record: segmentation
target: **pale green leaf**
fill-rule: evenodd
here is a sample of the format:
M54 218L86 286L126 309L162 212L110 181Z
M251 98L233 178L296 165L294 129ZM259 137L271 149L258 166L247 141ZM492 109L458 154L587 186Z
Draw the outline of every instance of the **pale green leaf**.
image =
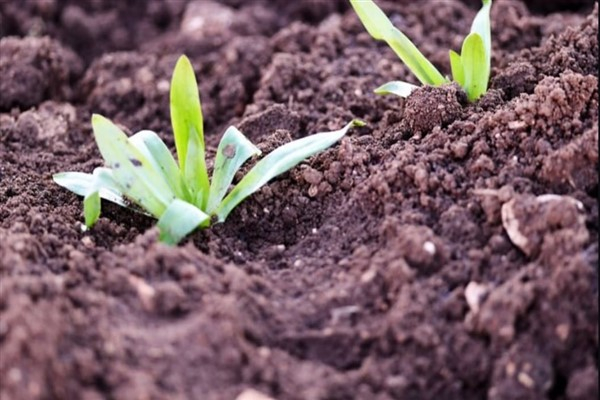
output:
M485 50L483 41L480 35L476 33L470 33L463 43L461 59L464 70L465 85L464 85L469 101L474 101L478 99L486 92L489 75L485 68Z
M91 228L99 218L101 208L99 191L92 191L85 196L83 201L84 205L84 215L85 223L86 227Z
M273 178L287 171L309 157L329 147L342 138L352 126L363 126L364 122L358 120L354 120L339 131L319 133L297 140L277 148L256 164L225 198L221 203L216 213L219 222L223 222L232 210L242 201L260 188Z
M459 54L452 50L450 50L449 55L453 80L458 83L461 87L465 87L465 82L464 71L461 58Z
M194 163L188 162L182 172L184 181L190 196L196 206L202 209L205 209L205 205L208 197L209 188L204 189L200 184L202 171L193 164ZM190 160L198 159L199 155L201 151L198 136L193 135L188 136L189 142L187 148L188 154L186 158Z
M57 184L80 196L85 196L89 193L95 190L99 190L100 197L124 207L127 207L127 204L123 197L121 190L112 177L112 173L110 169L103 167L97 167L92 174L77 172L65 172L54 174L53 179Z
M129 138L129 142L141 152L148 160L152 164L153 168L161 174L163 178L175 193L178 198L186 199L187 194L183 184L181 175L177 164L168 148L165 144L155 132L148 130L143 130L138 132Z
M205 150L203 130L203 120L197 84L192 65L187 57L181 56L176 65L171 82L170 99L171 119L180 169L184 172L185 182L191 192L195 194L200 191L208 194L209 182L205 159ZM187 147L192 143L197 147L192 151ZM195 174L189 174L193 169Z
M490 12L492 4L492 0L482 0L483 6L477 14L473 21L471 28L471 33L478 33L483 40L486 56L486 62L487 68L490 68L491 58L491 35L490 16Z
M365 28L372 37L377 40L386 40L394 26L385 14L373 1L359 0L349 0L352 6L363 24Z
M160 231L159 239L163 242L172 245L176 244L186 236L200 226L210 220L209 216L193 205L180 199L175 199L169 205L159 220L157 225Z
M209 199L207 204L206 211L210 214L216 209L226 193L233 179L235 174L244 162L254 155L258 155L262 152L254 145L236 128L231 126L225 132L219 144L217 151L211 182Z
M394 27L389 19L377 5L371 0L351 0L351 4L363 24L369 33L374 39L386 41L386 42L422 84L437 86L447 82L444 77L435 67L401 31Z
M373 91L377 94L384 95L391 94L399 96L405 98L409 96L414 90L418 88L418 86L406 82L400 81L391 81L381 86Z
M100 151L105 161L111 168L114 179L122 190L124 195L157 218L161 216L166 207L175 197L174 193L158 171L155 170L149 160L128 141L127 136L109 120L95 113L92 118L92 124L96 141Z
M448 82L447 80L435 67L418 49L402 32L394 28L387 42L392 49L418 79L423 84L438 86Z

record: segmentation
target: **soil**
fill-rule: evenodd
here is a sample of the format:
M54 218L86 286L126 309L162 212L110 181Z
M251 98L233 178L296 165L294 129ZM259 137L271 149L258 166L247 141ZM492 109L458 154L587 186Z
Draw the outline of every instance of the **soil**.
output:
M0 399L229 399L248 400L435 399L528 399L585 400L598 398L598 6L591 1L497 0L492 8L493 48L491 91L479 101L469 105L459 87L421 88L407 99L374 96L372 89L394 78L416 82L388 48L370 38L344 0L253 0L191 1L31 0L0 3ZM355 116L369 122L367 127L353 130L342 142L278 178L241 204L224 223L194 234L176 248L160 244L151 219L107 203L95 228L83 232L82 200L52 182L51 174L61 171L89 171L103 163L91 134L90 115L99 112L131 131L154 129L173 147L168 110L169 78L178 55L187 53L196 69L203 103L208 146L212 152L226 127L235 124L266 152L293 138L340 127ZM479 1L401 1L378 2L442 71L449 73L448 48L458 49L479 6Z

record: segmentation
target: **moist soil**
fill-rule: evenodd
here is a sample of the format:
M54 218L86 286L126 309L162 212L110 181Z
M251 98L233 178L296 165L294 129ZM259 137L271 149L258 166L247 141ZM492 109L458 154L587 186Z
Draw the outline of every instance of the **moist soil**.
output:
M385 45L371 40L345 0L114 1L104 0L0 1L0 395L1 399L244 399L491 399L589 400L598 398L598 6L590 1L496 1L492 9L493 47L491 90L478 103L468 104L457 85L419 89L407 99L375 96L371 91L381 83L397 79L416 81ZM198 77L204 111L206 139L211 157L224 129L234 124L266 152L294 138L341 127L352 118L363 118L369 126L353 130L341 142L276 179L240 205L224 223L195 233L175 248L158 243L154 220L105 202L99 223L87 232L82 229L82 199L53 183L50 175L62 171L90 171L103 163L91 134L90 114L102 113L130 132L152 128L173 148L168 108L169 80L177 57L188 54ZM379 1L393 20L443 72L449 73L448 49L458 49L480 4L477 0L417 1Z

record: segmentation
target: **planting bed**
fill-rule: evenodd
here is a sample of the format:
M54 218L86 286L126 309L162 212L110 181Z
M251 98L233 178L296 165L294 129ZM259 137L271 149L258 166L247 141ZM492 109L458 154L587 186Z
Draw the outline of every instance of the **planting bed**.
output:
M372 41L345 0L254 0L190 1L30 0L0 2L0 392L0 399L262 399L254 390L278 400L331 399L531 399L586 400L598 397L598 40L598 6L590 1L496 0L491 13L493 46L491 91L477 103L469 105L457 86L418 89L408 100L372 95L372 89L392 79L415 80L384 43ZM83 232L82 199L53 183L51 174L62 171L90 171L103 163L91 134L90 115L97 112L134 131L151 128L173 147L168 108L169 79L180 54L188 54L196 70L204 109L206 138L211 154L224 130L233 123L266 152L283 143L318 131L338 129L355 116L369 125L352 131L342 142L278 178L240 205L225 223L193 234L177 248L160 245L151 219L105 202L97 226ZM448 49L458 49L480 4L479 0L383 1L377 2L440 69L449 74Z

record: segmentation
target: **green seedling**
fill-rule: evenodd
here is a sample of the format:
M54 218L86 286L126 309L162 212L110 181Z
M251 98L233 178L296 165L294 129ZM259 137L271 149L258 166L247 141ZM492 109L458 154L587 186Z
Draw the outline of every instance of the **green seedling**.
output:
M177 163L168 148L154 131L144 130L129 137L108 119L96 114L91 118L95 140L107 167L97 167L92 174L76 172L66 172L55 174L53 178L56 183L83 197L85 225L90 229L100 216L101 198L157 218L161 241L174 245L198 227L207 227L214 222L224 222L229 214L238 204L276 176L289 170L307 158L329 147L342 138L352 126L363 126L363 121L354 120L338 131L318 133L289 143L278 148L256 163L230 192L229 189L237 171L250 157L260 155L260 150L233 126L228 128L219 143L210 181L206 163L202 113L197 84L192 66L187 57L183 56L177 62L171 82L170 97L171 118L179 164Z
M459 84L465 91L470 101L474 101L480 98L486 92L490 75L491 61L491 47L490 10L493 0L482 0L483 6L476 16L472 24L470 34L464 39L460 55L451 49L449 53L453 80ZM423 85L437 86L450 82L435 67L402 32L395 27L381 9L371 0L349 0L352 6L368 32L374 39L385 41ZM385 84L374 91L379 94L393 94L403 97L408 96L417 86L401 81L394 81Z

